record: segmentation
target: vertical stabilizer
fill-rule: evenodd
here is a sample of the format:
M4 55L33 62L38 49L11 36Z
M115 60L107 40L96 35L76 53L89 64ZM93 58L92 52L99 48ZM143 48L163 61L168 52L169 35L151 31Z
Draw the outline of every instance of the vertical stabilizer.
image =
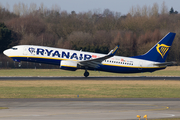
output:
M175 37L176 33L173 33L171 32L169 33L163 38L154 46L145 54L143 55L131 57L134 58L142 59L158 62L165 62L166 59L169 51L171 47L173 41Z

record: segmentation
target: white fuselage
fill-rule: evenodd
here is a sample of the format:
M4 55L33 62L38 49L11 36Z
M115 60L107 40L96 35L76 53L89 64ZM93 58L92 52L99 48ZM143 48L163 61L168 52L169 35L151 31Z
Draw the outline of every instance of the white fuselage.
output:
M28 45L18 45L20 46L15 46L12 48L4 51L4 54L10 57L16 61L26 61L51 64L57 65L61 65L61 61L72 61L76 63L83 61L99 58L100 58L106 55L105 54L101 54L89 52L80 51L64 49L49 47L40 46ZM153 64L159 63L157 62L151 61L134 58L128 57L116 56L114 56L112 57L102 61L99 68L95 68L98 70L113 72L121 73L125 73L147 72L151 72L158 69L162 69L166 67L166 66L161 67ZM87 68L90 69L95 69L93 68Z

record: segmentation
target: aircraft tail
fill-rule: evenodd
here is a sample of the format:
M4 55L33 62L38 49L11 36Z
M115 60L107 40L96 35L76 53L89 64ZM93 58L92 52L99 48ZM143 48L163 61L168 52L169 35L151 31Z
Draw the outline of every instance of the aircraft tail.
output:
M165 62L166 59L169 51L171 47L173 41L175 37L176 33L169 32L171 33L169 33L163 38L154 46L146 53L143 55L131 57L134 58L143 59L151 61L160 62Z

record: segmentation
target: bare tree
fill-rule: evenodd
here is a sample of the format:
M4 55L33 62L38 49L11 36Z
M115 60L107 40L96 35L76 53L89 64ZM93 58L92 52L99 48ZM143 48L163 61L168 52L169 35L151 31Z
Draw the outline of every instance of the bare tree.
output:
M9 12L10 10L10 6L7 2L6 4L6 8Z
M141 14L142 16L146 16L147 18L148 14L148 8L145 4L142 8Z
M132 17L133 16L136 14L136 8L133 6L132 6L129 11L129 13Z
M3 9L4 8L2 4L1 3L0 1L0 9Z
M152 13L152 16L158 16L159 7L157 3L154 3L152 8L152 12L151 10Z
M39 8L40 13L44 13L44 4L42 2Z
M163 15L168 14L168 8L165 3L165 2L164 0L161 6L161 14Z
M23 7L21 9L22 15L28 15L29 14L28 5L26 5L23 3L21 3L21 7Z
M52 9L50 9L54 12L58 12L59 13L61 9L57 4L53 5L52 4Z
M13 12L17 15L20 16L20 12L19 7L17 4L14 4L13 8Z
M137 4L135 16L141 16L142 15L141 12L142 11L140 6L138 5Z

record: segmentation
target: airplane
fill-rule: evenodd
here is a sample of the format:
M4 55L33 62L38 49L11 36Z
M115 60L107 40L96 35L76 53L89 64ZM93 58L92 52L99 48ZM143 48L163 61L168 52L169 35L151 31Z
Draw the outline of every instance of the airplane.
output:
M28 45L18 45L4 51L3 52L5 55L13 59L13 60L18 62L23 61L33 62L40 63L51 64L60 66L61 69L75 71L78 69L83 69L85 70L84 75L86 77L90 76L88 70L93 70L110 72L119 73L134 73L149 72L153 72L157 70L165 69L167 66L172 64L172 62L165 62L173 41L175 37L176 33L175 33L170 32L166 35L155 45L146 53L142 55L130 57L117 56L115 55L119 47L119 45L117 46L107 54L102 54L89 52L65 49L49 47L42 46Z

